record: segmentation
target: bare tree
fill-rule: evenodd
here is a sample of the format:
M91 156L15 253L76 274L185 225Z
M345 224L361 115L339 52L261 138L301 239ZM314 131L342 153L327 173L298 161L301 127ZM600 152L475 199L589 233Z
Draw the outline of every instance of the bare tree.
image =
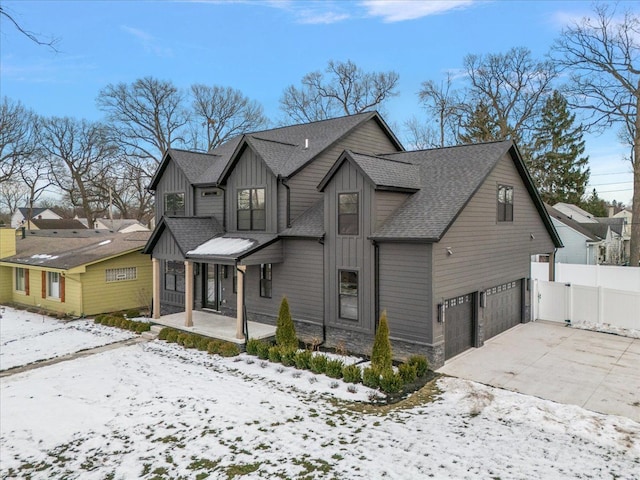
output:
M167 149L175 144L184 145L183 130L189 120L183 105L183 96L171 82L158 80L151 77L146 77L129 84L122 83L115 85L111 84L100 91L97 100L98 107L105 112L109 125L113 130L119 144L123 146L128 156L138 158L146 162L151 160L150 171L151 175Z
M407 143L411 148L420 150L437 147L439 146L439 132L434 129L428 122L422 122L415 116L404 122L404 130Z
M334 117L359 113L382 107L387 99L398 94L396 88L400 77L395 71L381 72L365 72L356 66L352 61L338 62L331 60L325 70L329 77L327 78L320 72L312 72L304 76L302 80L302 88L297 88L292 85L286 88L280 101L280 107L290 120L297 122L305 122L321 120Z
M11 215L20 207L24 204L28 195L27 188L19 181L15 180L7 180L0 183L0 212L5 212Z
M211 150L232 137L244 133L258 130L267 124L267 120L263 113L263 108L258 102L250 100L238 90L229 87L211 86L200 84L191 85L192 108L196 127L201 126L197 130L204 130L206 139L205 150ZM194 141L195 148L200 147L203 142Z
M19 32L25 36L30 40L38 45L50 47L54 52L57 52L56 44L59 42L59 38L51 38L47 40L43 40L43 37L40 35L25 29L21 24L16 21L12 14L7 11L5 7L0 6L0 18L4 18L8 20Z
M466 103L471 107L467 111L472 115L478 105L485 105L498 128L500 139L509 138L519 142L529 142L525 135L532 131L545 99L552 91L552 81L558 76L554 66L550 61L534 61L528 48L520 47L511 49L504 54L474 55L466 55L464 62L470 84L468 95L470 102Z
M21 104L4 97L0 109L0 183L11 179L17 171L20 164L28 160L35 153L37 146L37 116Z
M116 145L110 141L106 128L103 124L77 120L69 118L52 117L44 120L43 124L41 145L48 158L51 166L52 180L74 207L79 207L91 228L95 220L96 215L103 212L105 202L101 189L96 186L96 179L104 178L106 171L110 169L117 149Z
M595 131L617 125L623 128L620 137L629 141L632 153L631 158L634 174L634 187L632 211L633 216L630 245L630 264L638 267L640 262L640 162L640 120L638 113L640 102L640 15L627 11L620 17L616 17L616 9L604 4L596 4L594 18L585 18L566 27L554 46L554 58L558 65L571 75L564 91L570 100L570 106L582 108L589 114L587 127Z
M437 123L439 136L439 147L443 147L448 143L454 142L446 142L445 139L448 133L452 141L455 137L456 127L461 103L457 91L453 89L453 78L451 73L447 73L446 80L439 84L431 80L423 82L419 95L422 105L425 109Z
M36 155L30 159L20 167L20 175L23 185L27 192L26 199L29 210L28 218L33 218L33 211L34 205L53 183L51 168L50 164L43 160L42 156ZM29 222L26 227L30 230L31 226Z

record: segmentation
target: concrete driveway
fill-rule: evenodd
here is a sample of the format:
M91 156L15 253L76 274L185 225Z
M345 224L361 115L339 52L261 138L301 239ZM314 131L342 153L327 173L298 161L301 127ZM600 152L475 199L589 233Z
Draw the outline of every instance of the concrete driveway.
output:
M520 325L487 341L482 348L471 349L448 361L438 372L566 404L574 404L593 411L624 416L640 423L640 340L615 335L582 330L548 322L538 321Z

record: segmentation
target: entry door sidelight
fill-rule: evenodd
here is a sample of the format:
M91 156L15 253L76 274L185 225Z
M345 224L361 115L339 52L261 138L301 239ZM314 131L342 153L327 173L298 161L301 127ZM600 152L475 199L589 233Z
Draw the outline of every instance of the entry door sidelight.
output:
M205 292L204 293L205 303L204 307L219 311L220 303L220 294L219 269L219 265L215 264L205 264L206 270Z

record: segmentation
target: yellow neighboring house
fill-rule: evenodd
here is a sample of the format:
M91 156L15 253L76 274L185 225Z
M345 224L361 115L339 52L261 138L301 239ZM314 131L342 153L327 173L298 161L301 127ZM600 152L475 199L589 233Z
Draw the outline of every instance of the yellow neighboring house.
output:
M8 228L0 228L0 303L9 303L76 316L87 316L108 312L150 306L152 287L152 264L149 256L141 253L151 232L114 233L106 231L84 230L33 231L17 236L15 230Z

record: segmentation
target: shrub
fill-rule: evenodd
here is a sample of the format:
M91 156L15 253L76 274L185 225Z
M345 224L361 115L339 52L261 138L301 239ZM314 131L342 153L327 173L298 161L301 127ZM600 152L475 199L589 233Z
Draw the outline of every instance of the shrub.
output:
M281 363L285 366L295 366L296 351L295 349L283 348L281 346L280 351L281 359Z
M179 332L179 331L172 329L167 333L166 340L169 343L176 343L178 338Z
M291 316L287 299L284 296L281 303L276 326L276 344L283 348L296 350L298 346L298 342L296 336L295 327Z
M197 341L196 337L192 335L187 333L188 334L183 334L182 340L181 344L186 348L194 348L196 345L196 341Z
M209 340L208 344L207 345L207 352L211 354L218 354L220 351L222 343L222 341L213 339L215 340Z
M313 356L312 352L308 350L303 350L296 353L294 360L296 368L306 370L310 369L311 360Z
M343 367L342 372L342 376L345 382L350 383L360 383L362 378L361 371L359 367L354 364L350 364L352 365L347 365Z
M203 351L207 351L209 343L210 343L211 339L206 337L200 337L197 342L196 347L198 350Z
M259 359L265 360L269 358L269 352L270 344L263 341L260 341L257 347L257 355Z
M386 393L397 393L401 391L403 387L403 380L400 374L395 372L392 370L386 370L380 378L380 386L382 390Z
M368 367L363 370L362 375L362 381L365 386L372 388L378 388L380 385L380 374L377 370L372 367Z
M140 310L138 309L130 309L125 312L126 317L131 319L133 318L140 317L141 315Z
M102 314L97 316L96 316L93 323L102 324L107 317L106 315Z
M261 342L257 339L251 338L247 341L245 349L247 354L257 356L258 346Z
M175 330L166 327L161 329L158 335L158 339L161 340L165 340L167 339L167 335L171 332Z
M327 357L321 354L317 354L312 356L310 363L310 368L313 373L320 374L325 373L327 364Z
M402 363L398 368L398 372L404 383L411 383L416 381L417 377L417 370L416 365L406 363Z
M428 369L428 361L426 357L422 355L414 355L408 358L407 364L414 365L416 366L416 373L418 377L423 377L427 373Z
M325 374L331 378L342 378L342 371L344 364L341 360L337 359L332 359L327 361L326 367Z
M240 352L238 347L236 344L228 342L223 342L221 346L220 345L219 354L223 357L233 357L239 355Z
M280 348L277 346L271 346L268 350L268 360L274 363L278 363L281 361L281 357Z
M392 370L392 352L389 337L389 331L386 311L383 311L381 315L373 346L371 358L371 367L382 373Z

